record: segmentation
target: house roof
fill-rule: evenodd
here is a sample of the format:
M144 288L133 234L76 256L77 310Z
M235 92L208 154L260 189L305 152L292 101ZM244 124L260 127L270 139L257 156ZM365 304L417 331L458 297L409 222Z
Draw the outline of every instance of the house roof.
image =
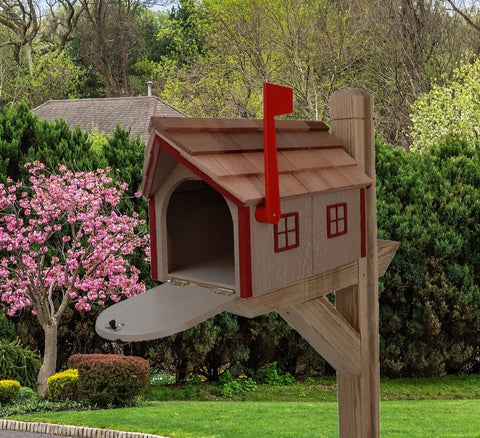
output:
M165 167L162 162L167 156L171 156L187 165L196 173L216 184L225 192L229 193L236 203L247 205L256 205L262 202L265 196L264 180L263 127L262 120L240 119L169 118L152 118L150 125L150 139L145 151L145 163L143 173L143 192L148 198L155 190L155 185L164 180L166 176L161 174L171 172L172 166L165 161ZM334 136L328 132L328 127L323 122L307 121L279 120L276 124L280 194L282 198L322 192L369 186L373 181L360 168L355 160L344 150L341 142ZM162 154L162 150L169 154Z
M135 139L139 134L142 141L147 142L149 135L148 129L150 118L154 116L180 117L185 115L181 112L154 96L137 97L100 98L78 99L50 100L37 107L33 111L39 118L50 121L57 119L64 119L72 129L79 125L84 130L91 132L93 126L98 127L99 131L110 135L118 124L126 129L131 128L130 136Z

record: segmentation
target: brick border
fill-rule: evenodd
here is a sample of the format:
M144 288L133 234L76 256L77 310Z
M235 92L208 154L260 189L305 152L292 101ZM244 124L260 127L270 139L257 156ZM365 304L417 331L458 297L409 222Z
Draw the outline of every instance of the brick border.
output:
M11 420L0 419L0 429L5 430L28 432L47 434L77 438L169 438L157 435L123 431L96 428L73 426L56 424L27 422Z

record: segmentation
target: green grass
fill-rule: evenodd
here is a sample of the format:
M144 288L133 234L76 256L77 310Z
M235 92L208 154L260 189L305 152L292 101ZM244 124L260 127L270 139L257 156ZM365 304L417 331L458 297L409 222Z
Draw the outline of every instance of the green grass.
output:
M437 378L422 378L400 379L391 380L382 378L380 388L382 400L416 400L439 399L480 399L480 375L470 375L468 376L448 376Z
M457 399L480 399L480 375L472 375L468 376L449 376L437 378L397 379L382 379L380 387L381 399L386 401L399 400ZM335 377L316 379L310 383L297 383L286 386L280 386L258 385L257 391L240 393L232 397L234 401L309 401L314 402L321 401L334 402L337 398ZM175 400L208 401L222 400L222 386L213 384L189 384L185 385L152 385L148 387L145 393L146 400L153 401L171 401Z
M210 384L165 385L149 386L143 406L136 408L80 411L48 412L8 417L14 419L75 425L158 434L175 438L210 438L289 437L338 437L336 391L334 378L312 380L287 386L258 385L256 391L237 394L229 401L222 397L222 386ZM382 437L401 438L480 438L480 376L449 377L431 379L381 379L381 413Z
M271 436L277 438L285 437L332 438L338 437L337 426L337 403L307 402L177 402L149 402L145 407L109 410L46 413L29 415L13 418L31 421L51 422L158 434L175 438L252 438ZM381 409L382 437L397 438L480 438L480 400L429 400L425 401L398 401L382 402Z

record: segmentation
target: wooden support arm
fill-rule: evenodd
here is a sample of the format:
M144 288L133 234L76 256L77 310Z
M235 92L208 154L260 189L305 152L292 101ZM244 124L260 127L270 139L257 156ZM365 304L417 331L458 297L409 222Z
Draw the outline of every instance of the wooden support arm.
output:
M279 313L312 347L338 371L345 375L360 375L361 369L360 335L332 305L325 296L281 309Z

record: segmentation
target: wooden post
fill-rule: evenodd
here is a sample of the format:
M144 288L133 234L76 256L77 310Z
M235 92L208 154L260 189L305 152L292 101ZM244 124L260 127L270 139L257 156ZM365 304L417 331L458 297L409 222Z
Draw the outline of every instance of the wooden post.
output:
M336 308L350 324L360 332L361 367L360 376L346 375L339 370L337 372L339 411L339 437L344 438L378 438L380 434L379 389L379 337L378 275L377 233L376 228L376 204L375 183L366 190L366 257L359 260L359 284L336 291ZM373 117L373 97L363 89L343 89L333 95L331 101L331 132L343 142L346 151L355 158L368 176L375 180L375 163Z

